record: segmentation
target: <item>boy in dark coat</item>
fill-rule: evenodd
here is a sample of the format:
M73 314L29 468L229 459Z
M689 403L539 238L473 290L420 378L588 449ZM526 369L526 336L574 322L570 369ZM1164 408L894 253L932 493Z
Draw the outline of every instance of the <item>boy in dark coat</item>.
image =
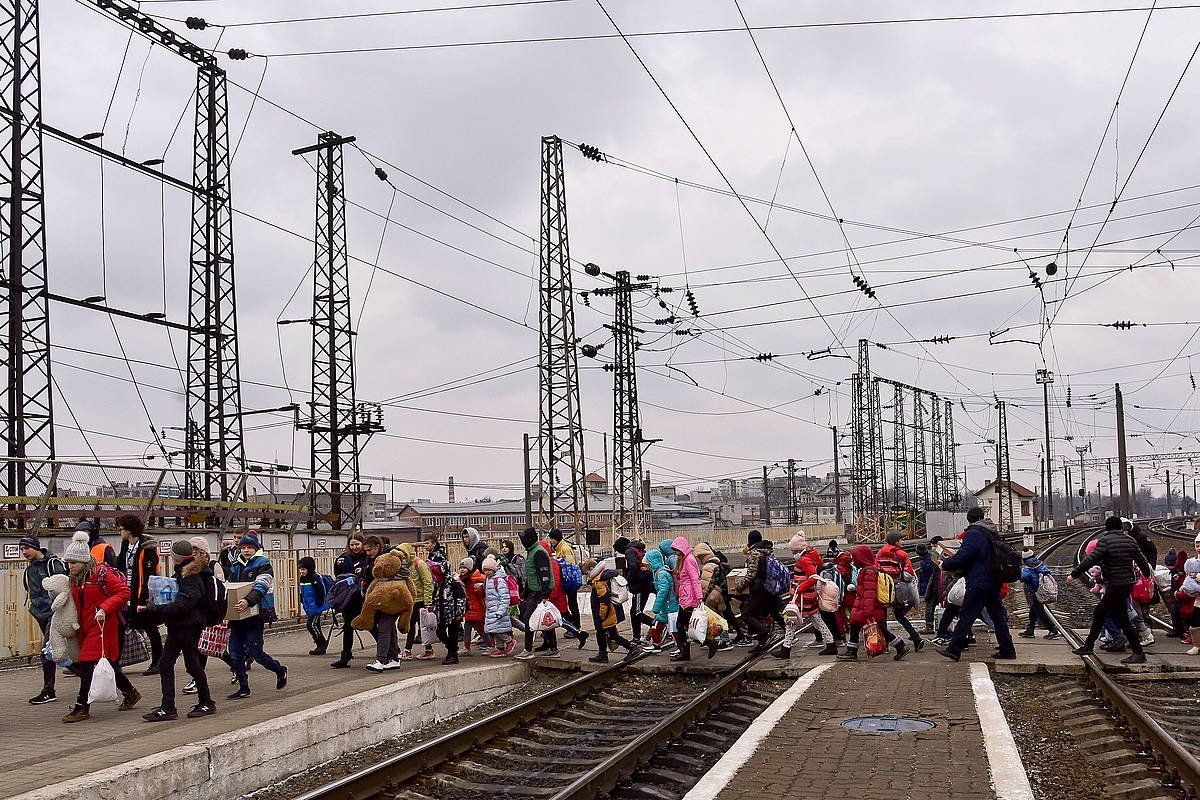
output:
M169 604L161 607L143 603L137 610L158 625L159 620L167 625L167 637L159 664L162 699L160 706L142 716L148 722L176 720L174 667L178 657L182 654L187 672L195 683L199 702L186 714L190 718L204 717L215 713L205 671L205 660L198 650L201 632L205 625L205 606L215 600L216 583L208 552L196 549L187 539L173 542L172 552L176 559L175 575L178 585L177 597Z

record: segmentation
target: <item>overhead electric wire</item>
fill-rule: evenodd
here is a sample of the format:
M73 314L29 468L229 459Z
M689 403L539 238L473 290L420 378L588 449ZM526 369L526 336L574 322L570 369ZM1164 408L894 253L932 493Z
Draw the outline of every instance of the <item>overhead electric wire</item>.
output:
M437 7L325 15L320 16L257 20L229 23L219 23L206 20L208 26L226 29L244 28L316 22L328 22L357 19L450 12L470 10L482 10L572 2L574 0L502 0L499 2ZM158 14L150 14L154 19L183 23L187 20ZM167 2L177 2L180 0L161 0Z

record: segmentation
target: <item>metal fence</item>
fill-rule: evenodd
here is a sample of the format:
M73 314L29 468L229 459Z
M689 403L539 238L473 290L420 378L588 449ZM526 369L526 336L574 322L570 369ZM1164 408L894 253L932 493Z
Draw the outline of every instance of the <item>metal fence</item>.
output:
M61 461L25 461L48 481L39 493L25 496L0 496L0 527L26 532L72 528L81 517L99 520L101 527L112 528L115 517L133 512L147 521L147 526L164 532L213 533L219 537L227 531L250 527L284 531L359 528L371 493L369 483L331 483L326 479L296 474L288 468L267 468L237 472L202 473L176 468ZM198 486L221 486L220 497L195 497ZM14 460L0 457L0 473Z

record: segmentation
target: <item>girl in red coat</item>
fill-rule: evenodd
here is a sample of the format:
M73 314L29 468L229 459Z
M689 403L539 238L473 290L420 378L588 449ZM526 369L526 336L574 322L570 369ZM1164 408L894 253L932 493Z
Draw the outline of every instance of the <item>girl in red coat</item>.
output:
M77 532L62 557L68 567L73 598L78 611L79 628L75 634L80 650L79 658L74 665L74 670L80 678L80 689L76 705L63 719L66 724L90 719L88 697L94 671L101 658L107 658L115 671L117 688L125 695L119 710L131 710L140 699L140 695L120 669L119 663L121 648L118 615L129 604L130 590L122 575L107 565L98 565L89 551L87 532Z
M479 570L474 569L474 560L469 557L460 562L459 575L466 592L467 608L464 618L463 650L466 655L471 654L472 633L477 632L481 638L481 655L488 655L491 639L484 629L486 602L485 598L486 578Z
M887 606L879 602L877 595L877 584L879 572L874 555L869 545L856 545L850 551L854 565L858 568L856 587L850 618L850 635L846 652L838 656L839 660L857 661L860 633L867 624L874 622L878 624L881 632L888 644L896 647L895 660L900 660L910 651L904 640L893 635L887 628Z

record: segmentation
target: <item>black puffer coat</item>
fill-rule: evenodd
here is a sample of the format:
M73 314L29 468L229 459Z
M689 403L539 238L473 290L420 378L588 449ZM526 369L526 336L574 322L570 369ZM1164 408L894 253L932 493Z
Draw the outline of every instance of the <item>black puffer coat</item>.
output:
M1133 537L1121 530L1109 531L1102 535L1093 551L1082 560L1071 572L1072 577L1078 578L1093 566L1100 565L1103 582L1110 587L1131 587L1139 580L1134 569L1135 562L1142 575L1149 577L1154 573L1151 565Z

